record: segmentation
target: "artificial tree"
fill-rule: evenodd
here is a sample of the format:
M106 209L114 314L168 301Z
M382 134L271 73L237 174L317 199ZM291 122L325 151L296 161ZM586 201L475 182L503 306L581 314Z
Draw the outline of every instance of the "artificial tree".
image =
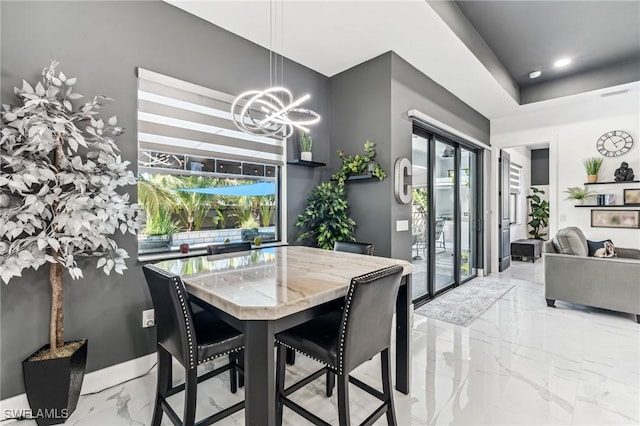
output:
M98 117L101 108L112 99L99 95L81 105L73 103L83 96L73 91L77 78L67 78L63 72L55 73L59 62L53 61L42 73L42 81L33 86L24 80L21 88L15 88L14 92L20 102L19 106L2 105L0 201L0 277L5 284L28 268L37 269L48 262L51 289L50 352L57 352L64 346L63 323L63 273L65 268L72 279L83 278L83 271L77 262L80 257L97 257L97 268L108 274L113 270L121 274L126 268L125 260L130 256L110 237L117 232L136 234L139 224L137 216L138 206L129 202L129 194L116 192L118 188L136 184L136 179L129 167L129 162L121 159L117 145L112 137L123 133L114 116L105 121Z

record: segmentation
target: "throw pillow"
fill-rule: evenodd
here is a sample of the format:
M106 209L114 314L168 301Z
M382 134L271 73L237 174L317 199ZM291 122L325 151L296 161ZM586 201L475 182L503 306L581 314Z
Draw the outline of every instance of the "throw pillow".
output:
M596 257L616 257L617 255L612 241L608 239L603 241L593 241L587 240L589 251L589 256Z

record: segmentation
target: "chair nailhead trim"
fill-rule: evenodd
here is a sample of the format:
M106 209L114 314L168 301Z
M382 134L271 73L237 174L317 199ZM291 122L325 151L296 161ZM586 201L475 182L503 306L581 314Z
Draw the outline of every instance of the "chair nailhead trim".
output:
M199 361L198 364L201 364L212 360L217 358L231 353L235 353L243 350L245 346L241 346L241 347L236 348L220 353L216 354L205 359Z
M184 318L185 322L187 337L188 341L189 359L189 369L193 369L197 365L194 361L194 345L190 322L186 304L183 293L183 288L181 288L181 282L178 276L173 278L173 282L177 292Z
M319 359L303 351L293 347L289 345L278 340L275 340L277 344L285 347L295 351L304 355L324 365L333 370L337 370L336 367L326 363L326 362Z

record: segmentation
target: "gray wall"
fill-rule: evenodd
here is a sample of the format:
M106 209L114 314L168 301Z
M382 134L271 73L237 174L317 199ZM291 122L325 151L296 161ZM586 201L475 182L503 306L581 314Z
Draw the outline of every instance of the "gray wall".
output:
M1 103L14 103L13 88L24 78L31 82L37 81L43 68L54 58L61 62L60 69L68 76L78 76L77 92L90 96L104 94L117 100L103 112L106 117L117 114L120 124L127 128L126 134L118 140L124 159L131 161L135 171L137 158L136 121L136 85L135 68L139 66L231 94L268 85L268 51L161 1L65 2L25 2L1 1ZM85 270L85 279L74 283L66 276L65 299L65 335L67 340L89 338L88 372L147 354L154 350L155 330L141 328L141 311L152 306L140 268L136 261L136 237L118 235L117 240L133 257L124 276L114 275L109 277L95 271L91 265ZM1 309L1 399L23 392L20 362L48 341L49 286L46 267L0 287ZM329 162L330 110L330 79L295 63L285 62L286 85L295 93L310 93L313 99L305 105L321 114L323 120L313 130L315 160ZM295 241L295 217L302 211L307 194L319 181L322 171L290 166L288 180L288 219L289 241ZM293 158L298 147L288 146L288 157ZM131 195L135 200L135 188L130 188Z
M338 171L342 161L337 157L336 150L341 149L347 154L362 154L366 140L376 143L376 160L386 172L391 177L391 129L390 125L391 107L391 56L386 54L354 67L331 78L331 102L332 124L331 130L332 172ZM389 197L391 193L392 179L388 178L381 182L377 180L346 182L346 190L352 218L357 223L356 236L357 241L374 243L376 255L389 257L391 252L389 226L390 222Z
M549 149L531 149L531 186L542 185L549 185Z
M364 141L369 140L377 143L377 160L390 177L382 182L372 181L347 183L348 197L352 215L358 226L356 234L357 241L375 242L377 255L411 260L411 231L395 232L397 219L411 221L411 205L401 205L396 202L393 193L393 169L396 158L408 157L411 161L412 149L412 121L406 113L411 109L416 109L465 133L489 145L489 120L477 112L391 51L330 78L331 80L331 111L332 115L331 142L334 171L341 165L335 154L335 149L342 149L349 153L361 152Z
M399 56L390 52L392 71L391 94L391 136L392 146L391 157L392 161L404 157L412 159L412 120L408 117L407 112L412 109L416 109L423 113L489 145L489 120L456 97L444 88L422 73ZM408 220L411 224L411 210L410 205L399 205L392 195L388 198L391 211L391 257L411 260L411 231L395 232L395 222L399 220Z

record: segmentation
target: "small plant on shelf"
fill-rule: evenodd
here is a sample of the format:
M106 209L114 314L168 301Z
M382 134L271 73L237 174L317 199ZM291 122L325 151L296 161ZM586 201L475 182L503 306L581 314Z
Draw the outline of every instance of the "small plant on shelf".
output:
M603 163L603 158L596 157L592 157L584 161L585 169L588 176L588 183L593 183L597 182L597 177L600 169Z
M380 180L384 180L387 176L386 172L382 169L380 165L374 161L376 155L375 144L367 140L364 145L364 155L358 154L354 155L346 155L342 150L338 150L337 153L338 157L343 161L341 169L332 175L332 179L336 180L342 185L348 178L350 176L369 174L374 177L376 177Z
M306 161L312 161L312 151L311 153L313 143L312 138L307 134L303 132L299 132L299 140L301 152L301 160Z
M549 205L548 201L544 200L540 197L541 194L545 194L545 191L534 187L530 187L532 194L525 197L529 200L530 212L528 216L532 219L527 224L532 228L528 233L535 239L540 239L547 234L541 231L548 226L549 216Z
M596 193L587 189L586 187L568 187L564 192L569 195L565 199L571 200L575 200L581 204L583 204L586 199L594 197Z

